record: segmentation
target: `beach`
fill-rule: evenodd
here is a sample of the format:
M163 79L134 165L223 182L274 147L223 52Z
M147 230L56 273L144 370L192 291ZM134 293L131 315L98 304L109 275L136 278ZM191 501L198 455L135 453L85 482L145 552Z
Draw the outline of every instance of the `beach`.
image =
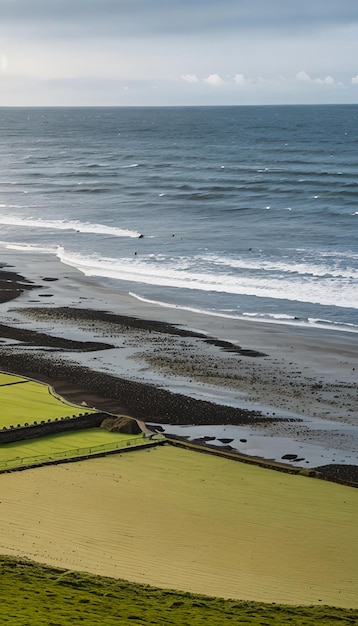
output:
M205 443L208 438L220 447L235 448L237 442L240 453L281 461L296 466L305 468L330 467L329 473L356 476L358 460L357 399L357 374L358 334L353 332L226 318L143 302L126 293L111 289L65 265L52 256L8 249L3 255L2 281L0 368L53 383L58 391L71 399L84 398L92 405L115 414L122 413L161 427L167 433ZM199 431L190 431L190 427L201 427ZM238 429L236 442L235 433L229 427Z
M139 302L128 294L112 290L47 256L13 252L3 257L0 332L0 369L45 382L69 401L136 419L147 433L163 432L172 444L160 440L150 448L124 451L98 458L2 473L0 507L2 519L1 554L58 567L210 596L292 605L329 605L356 609L356 562L355 543L358 473L355 413L357 334L221 318Z

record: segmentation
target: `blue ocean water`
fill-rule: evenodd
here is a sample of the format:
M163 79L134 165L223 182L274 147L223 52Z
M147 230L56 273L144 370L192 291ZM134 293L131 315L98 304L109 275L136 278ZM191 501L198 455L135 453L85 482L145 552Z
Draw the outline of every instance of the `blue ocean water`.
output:
M324 323L358 332L358 105L312 106L128 108L0 108L0 251L12 248L46 252L111 286L152 301L234 317L241 316L298 323Z

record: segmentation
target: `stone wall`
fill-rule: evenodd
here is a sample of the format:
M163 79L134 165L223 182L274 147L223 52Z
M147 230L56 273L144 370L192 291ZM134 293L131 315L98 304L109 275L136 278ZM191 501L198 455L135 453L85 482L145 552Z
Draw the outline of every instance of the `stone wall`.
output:
M62 432L73 431L90 428L99 427L104 419L112 417L105 412L98 412L96 413L86 413L74 416L68 416L51 420L36 422L30 424L6 427L0 430L0 443L7 443L30 439L38 438L43 436Z

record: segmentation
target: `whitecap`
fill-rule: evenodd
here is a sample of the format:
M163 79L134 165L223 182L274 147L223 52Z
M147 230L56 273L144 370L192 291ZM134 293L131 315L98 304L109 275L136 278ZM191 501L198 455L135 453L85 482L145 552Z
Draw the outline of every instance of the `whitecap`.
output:
M137 231L119 228L96 223L84 222L77 220L44 220L40 218L24 218L7 215L0 215L0 224L23 227L24 228L37 228L70 231L74 231L78 233L87 233L109 235L117 237L127 237L138 238L141 234Z
M275 278L269 275L255 276L244 276L240 274L235 275L222 272L198 270L196 263L190 258L174 258L159 262L155 258L143 255L135 258L111 258L94 255L85 255L69 252L62 248L58 248L57 254L62 262L75 267L88 276L95 276L130 282L192 290L240 295L247 295L265 298L302 302L347 308L357 308L357 300L356 296L357 284L350 280L344 281L340 276L338 280L333 280L331 276L322 278L319 282L309 277L296 277L281 275Z

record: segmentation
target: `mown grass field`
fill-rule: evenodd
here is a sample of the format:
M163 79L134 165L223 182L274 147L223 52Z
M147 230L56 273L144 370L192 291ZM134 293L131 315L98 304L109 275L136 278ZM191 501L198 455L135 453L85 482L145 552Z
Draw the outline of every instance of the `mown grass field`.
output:
M67 416L78 415L85 412L94 412L93 410L70 403L53 395L47 385L4 373L0 373L0 403L1 407L0 420L0 428L28 424L32 424L35 420L38 424L43 420L55 419Z
M0 614L1 623L10 626L69 626L80 624L84 626L129 626L127 624L193 626L224 626L229 625L274 626L291 624L295 626L351 626L358 623L358 611L328 607L298 607L237 601L163 590L118 580L65 571L0 557L0 587L1 591Z
M18 382L22 382L27 381L27 379L23 377L5 373L4 372L0 372L0 386L17 383Z
M306 477L282 473L166 445L101 458L0 475L1 527L0 553L25 557L53 566L149 584L157 587L230 598L296 605L328 605L358 609L358 545L357 541L358 491L352 488Z
M45 462L95 453L141 443L142 437L109 432L99 427L77 431L60 433L12 443L0 444L0 471L26 466L40 464ZM45 422L68 416L78 415L85 412L93 414L97 411L70 403L58 396L52 394L50 389L47 385L29 380L23 377L0 373L0 428L14 426Z
M142 435L132 435L110 432L104 429L98 428L90 428L77 431L60 433L45 436L40 438L21 441L12 443L0 444L0 471L6 469L12 469L26 465L34 464L36 461L43 462L47 460L54 460L62 458L69 458L92 453L120 448L135 444L145 443L146 441Z

